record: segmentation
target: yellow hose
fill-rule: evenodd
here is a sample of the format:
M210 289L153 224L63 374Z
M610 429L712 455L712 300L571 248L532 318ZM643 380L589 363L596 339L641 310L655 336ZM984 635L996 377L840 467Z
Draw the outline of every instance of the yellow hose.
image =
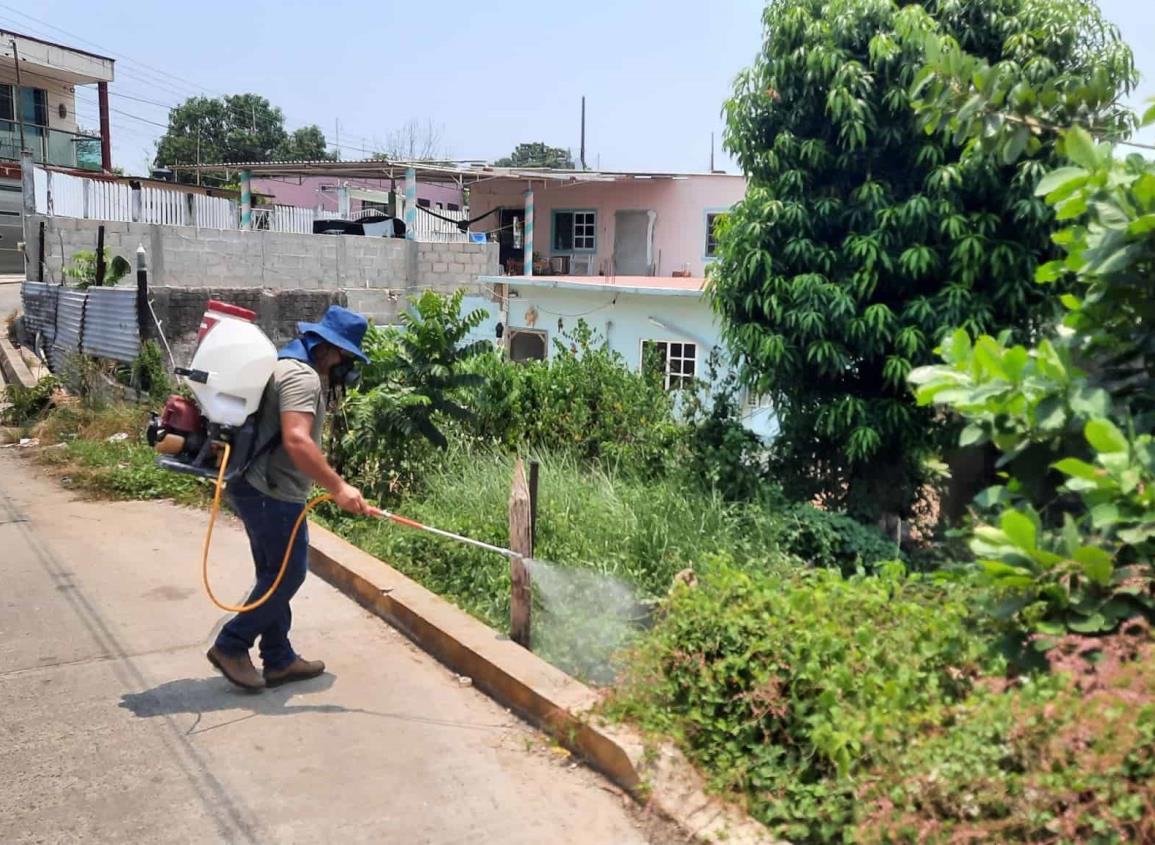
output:
M224 482L224 476L228 465L231 449L230 444L225 443L219 472L217 476L208 529L206 533L202 558L202 572L204 587L211 601L219 608L226 611L238 613L250 611L259 607L269 600L280 584L286 572L294 543L299 530L310 511L319 504L332 498L328 493L316 497L308 502L294 524L279 571L273 583L263 596L249 604L229 605L221 602L212 591L208 576L208 556L214 526L219 511Z

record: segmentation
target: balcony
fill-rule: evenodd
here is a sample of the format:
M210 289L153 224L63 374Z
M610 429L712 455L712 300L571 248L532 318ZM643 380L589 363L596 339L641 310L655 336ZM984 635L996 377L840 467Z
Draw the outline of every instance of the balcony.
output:
M31 152L35 163L78 169L101 171L101 138L96 135L73 133L34 125L24 124L24 144ZM0 159L20 160L20 135L18 123L0 119Z

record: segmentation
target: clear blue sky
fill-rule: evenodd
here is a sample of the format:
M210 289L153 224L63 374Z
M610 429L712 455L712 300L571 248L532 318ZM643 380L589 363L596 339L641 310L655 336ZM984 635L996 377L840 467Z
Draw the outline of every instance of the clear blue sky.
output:
M507 154L518 142L539 140L578 151L580 96L587 95L587 163L607 169L656 170L703 170L708 166L710 133L716 133L719 165L734 168L721 151L721 107L735 75L759 48L761 0L599 0L579 4L523 0L410 2L259 0L226 3L210 0L176 7L137 0L97 3L86 0L42 0L34 4L0 0L0 25L117 57L112 114L115 163L134 173L146 168L170 105L197 93L259 92L285 111L288 128L317 122L332 143L335 121L340 120L343 157L360 158L410 118L443 125L445 146L452 157L490 159ZM1106 17L1121 28L1145 77L1133 105L1155 96L1155 2L1151 0L1099 0ZM82 89L77 111L83 125L96 125L95 93ZM1155 144L1155 130L1148 129L1140 139Z

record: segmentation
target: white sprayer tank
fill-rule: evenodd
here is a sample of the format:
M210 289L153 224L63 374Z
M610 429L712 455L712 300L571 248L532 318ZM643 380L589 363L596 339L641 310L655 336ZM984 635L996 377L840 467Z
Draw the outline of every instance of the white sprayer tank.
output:
M193 355L190 369L208 374L203 383L190 378L189 385L204 415L210 422L230 426L240 426L258 409L263 393L276 364L277 352L274 345L253 321L255 314L246 309L211 300L202 320L198 344Z

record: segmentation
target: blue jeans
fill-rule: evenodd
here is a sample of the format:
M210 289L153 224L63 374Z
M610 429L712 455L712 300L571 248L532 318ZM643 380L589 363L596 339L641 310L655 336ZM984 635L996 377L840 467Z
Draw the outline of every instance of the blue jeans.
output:
M267 602L252 610L238 614L225 625L215 643L218 650L227 655L247 654L259 637L261 659L266 670L278 671L289 666L296 658L288 637L292 619L290 601L304 581L307 570L308 534L306 521L297 534L283 580ZM304 508L304 504L282 501L263 494L241 477L227 487L230 503L243 522L249 539L256 573L256 583L245 604L251 603L262 597L276 579L294 523Z

